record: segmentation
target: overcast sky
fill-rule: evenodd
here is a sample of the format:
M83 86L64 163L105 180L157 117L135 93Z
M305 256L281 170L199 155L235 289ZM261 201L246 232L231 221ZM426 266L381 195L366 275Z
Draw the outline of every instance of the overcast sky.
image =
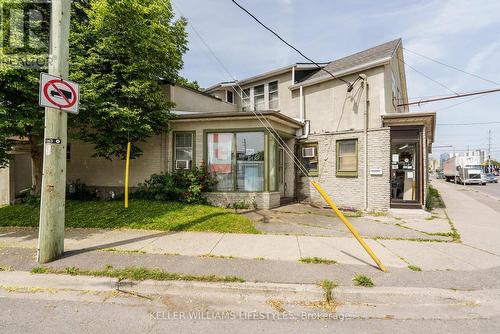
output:
M239 2L314 60L324 62L342 57L400 37L405 48L491 80L500 83L500 0L375 1L297 0L239 0ZM191 80L197 80L203 88L218 82L231 80L193 31L194 27L235 78L240 79L304 60L256 23L229 0L175 0L176 12L182 12L193 27L189 26L189 50L185 57L185 66L181 74ZM454 145L456 150L475 149L486 149L488 142L488 129L492 131L492 155L500 160L500 124L465 126L447 126L438 124L500 121L500 92L473 98L462 98L415 107L410 111L437 111L437 124L435 146ZM446 86L449 90L406 67L409 97L433 96L500 87L496 85L440 65L405 51L406 63ZM434 148L435 157L448 148Z

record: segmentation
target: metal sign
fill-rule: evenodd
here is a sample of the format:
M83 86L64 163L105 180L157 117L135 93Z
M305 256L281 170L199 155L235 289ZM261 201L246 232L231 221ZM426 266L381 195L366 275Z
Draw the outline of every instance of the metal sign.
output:
M46 144L55 144L57 145L62 143L62 140L59 138L46 138L45 141Z
M374 167L376 168L370 168L369 173L370 171L370 175L383 175L383 169L378 167Z
M79 84L53 76L46 73L41 73L40 80L39 103L40 106L58 109L73 113L78 113L79 101Z

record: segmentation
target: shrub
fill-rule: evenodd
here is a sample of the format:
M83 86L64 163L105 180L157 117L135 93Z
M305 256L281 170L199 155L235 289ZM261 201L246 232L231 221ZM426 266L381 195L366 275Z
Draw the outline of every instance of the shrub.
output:
M202 195L203 192L211 191L216 183L216 179L202 167L188 170L182 170L169 173L154 174L142 184L139 184L139 190L131 195L133 197L160 200L174 200L189 203L204 203L206 202Z

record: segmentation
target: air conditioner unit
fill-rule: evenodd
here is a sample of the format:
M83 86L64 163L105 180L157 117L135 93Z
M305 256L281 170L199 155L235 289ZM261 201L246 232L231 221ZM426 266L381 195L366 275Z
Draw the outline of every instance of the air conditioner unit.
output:
M180 169L190 169L190 160L176 160L175 163L175 169L179 170Z
M302 157L305 158L312 158L316 156L316 148L314 147L304 147L306 148L302 148Z

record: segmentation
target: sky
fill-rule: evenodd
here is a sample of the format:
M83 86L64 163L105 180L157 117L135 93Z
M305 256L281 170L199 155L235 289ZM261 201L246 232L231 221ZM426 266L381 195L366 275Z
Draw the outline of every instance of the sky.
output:
M406 71L409 100L421 97L447 95L485 89L500 88L500 86L443 66L410 52L415 52L495 82L500 83L500 0L375 1L371 0L343 1L337 0L238 0L242 5L312 59L318 62L330 61L374 46L401 37L403 43L405 63L441 84L436 83L407 66ZM189 49L184 58L184 68L181 73L186 78L197 81L203 87L234 78L241 79L305 60L254 21L229 0L174 0L174 10L188 19ZM488 150L488 130L491 130L491 157L500 160L500 123L483 125L444 125L449 123L500 122L500 92L476 97L467 97L413 107L409 111L423 112L432 111L437 112L437 124L433 152L435 158L445 151L464 151L468 148ZM197 31L229 72L229 76L192 29Z

